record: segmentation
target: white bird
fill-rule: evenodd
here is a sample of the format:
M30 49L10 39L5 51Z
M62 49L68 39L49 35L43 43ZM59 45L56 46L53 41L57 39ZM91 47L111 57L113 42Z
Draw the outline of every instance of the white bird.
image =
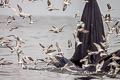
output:
M48 7L48 11L56 11L61 9L56 8Z
M36 61L31 57L29 56L23 56L22 59L25 64L35 64Z
M49 0L47 0L47 4L49 8L51 5L51 1Z
M52 47L54 46L52 44L45 47L43 44L39 43L39 44L43 50L43 51L47 51L48 50Z
M18 29L18 27L13 27L8 31L13 31L14 29Z
M97 72L101 71L101 67L102 68L104 64L104 59L102 62L98 63L97 62L96 68L96 72Z
M14 19L15 21L15 17L13 16L9 16L7 19L7 25L10 24Z
M115 55L117 54L112 54L112 55L111 59L114 60L120 60L120 57L118 56Z
M87 50L89 56L90 55L95 55L100 53L97 51L93 51Z
M64 12L66 10L68 5L72 3L70 1L72 0L64 0L63 9Z
M94 42L93 44L96 46L98 52L104 52L104 51L99 44L98 44Z
M48 31L51 31L55 33L57 33L62 32L64 27L66 26L64 25L60 28L56 28L58 27L52 26L52 28Z
M68 48L72 48L72 41L70 40L68 40Z
M104 21L107 23L111 23L112 22L112 18L110 14L105 14L107 15L103 16L104 17Z
M107 3L108 12L109 11L115 10L114 9L113 10L110 4L111 3Z
M80 11L78 9L77 14L76 12L74 16L75 18L80 17Z
M58 43L59 42L56 42L56 46L57 48L58 54L63 55L63 52Z
M86 0L83 0L83 2L88 3L90 1Z
M82 43L79 39L77 35L78 31L76 30L75 29L73 34L75 41L77 45L78 46L82 44Z

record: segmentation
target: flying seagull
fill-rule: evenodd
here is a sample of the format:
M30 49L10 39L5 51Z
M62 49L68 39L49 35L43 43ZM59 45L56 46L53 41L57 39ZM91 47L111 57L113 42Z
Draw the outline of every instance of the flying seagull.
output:
M52 28L48 31L51 31L55 33L57 33L62 32L64 27L66 26L64 25L60 28L56 28L58 27L52 26Z
M64 12L66 10L68 5L72 3L70 1L72 0L64 0L63 9Z
M15 21L15 17L13 16L9 16L7 19L7 25L10 24L14 19Z
M77 45L78 46L82 44L82 43L79 39L77 35L78 31L76 29L73 34L75 41Z
M48 11L53 11L60 10L60 9L49 7L48 6Z
M51 1L49 0L47 0L47 4L49 8L51 5Z
M8 31L13 31L14 29L18 29L18 27L13 27Z
M90 1L86 0L83 0L83 2L88 3Z
M68 40L68 48L71 48L72 46L72 41L70 40Z
M108 11L109 11L113 10L109 2L107 5Z

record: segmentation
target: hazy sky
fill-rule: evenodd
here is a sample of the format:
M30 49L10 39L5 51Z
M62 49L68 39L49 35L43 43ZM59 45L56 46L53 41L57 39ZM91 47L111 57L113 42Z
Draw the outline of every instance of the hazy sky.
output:
M83 0L71 0L72 2L73 3L69 6L68 6L67 10L63 12L62 10L63 6L63 0L51 0L53 4L54 7L57 8L62 9L58 11L49 12L47 9L47 0L40 1L40 0L33 3L32 2L28 2L27 0L23 3L21 3L21 0L10 0L11 6L17 9L16 4L18 4L22 7L24 12L27 12L33 15L42 15L40 16L45 15L43 16L47 15L51 15L62 16L62 15L64 16L68 15L66 16L72 16L79 10L80 10L80 14L82 14L82 10L83 10L85 4L81 1ZM120 0L97 0L98 3L101 10L102 15L103 14L107 13L107 9L106 5L107 3L111 3L112 8L114 9L116 10L114 10L111 12L110 12L113 17L118 17L116 16L120 17L120 8L119 6ZM4 15L2 14L7 15L14 15L14 11L13 13L10 9L6 8L0 8L0 16L1 14Z

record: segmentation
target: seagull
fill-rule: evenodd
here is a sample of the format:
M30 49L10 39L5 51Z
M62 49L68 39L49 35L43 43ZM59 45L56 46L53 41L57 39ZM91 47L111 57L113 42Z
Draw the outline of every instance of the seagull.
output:
M78 9L77 14L76 12L74 16L75 18L80 17L80 11Z
M90 1L86 0L83 0L83 2L88 3Z
M54 33L58 33L59 31L59 29L57 27L53 26L52 27L49 31L53 31Z
M77 35L78 31L75 30L73 34L75 41L77 45L78 46L82 44L82 43L79 39Z
M105 51L107 51L109 47L108 43L106 42L100 42L101 46L105 48Z
M110 66L110 71L109 69L108 75L113 78L115 78L118 73L119 73L120 69L120 64L119 64L115 61L114 61L109 64L107 65ZM113 69L113 67L114 67L114 68Z
M34 59L32 57L28 56L24 56L23 58L25 61L34 62Z
M13 27L8 31L13 31L14 29L18 29L18 27Z
M116 35L119 36L120 35L119 32L120 34L120 29L116 28L115 29Z
M52 44L46 47L40 43L38 44L42 47L40 48L43 48L43 51L47 51L48 50L52 47L54 46Z
M2 60L4 61L0 62L0 65L10 65L14 63L7 61L9 60Z
M15 50L15 48L8 45L6 45L8 49L9 48L11 53L13 53Z
M5 4L3 5L8 6L9 4L9 0L4 0L4 1Z
M115 55L117 54L112 54L112 55L111 59L114 60L120 60L120 57L118 56Z
M20 60L20 54L24 54L23 51L16 47L17 49L16 48L16 52L18 59L18 63Z
M104 64L104 59L102 62L98 63L97 62L96 68L96 72L97 72L101 71L101 67L102 68Z
M59 32L62 32L64 27L66 26L64 24L60 29L59 27Z
M43 48L43 52L46 54L51 55L53 55L51 54L57 50L51 49L50 48L54 46L52 44L46 47L40 43L38 44Z
M66 10L68 5L72 3L70 1L72 0L64 0L63 9L64 12Z
M96 46L98 52L104 52L104 51L99 44L98 44L94 42L93 44Z
M62 55L63 53L57 41L56 44L57 50L59 55Z
M120 21L118 21L113 25L112 29L115 28L116 28L116 27L119 23Z
M82 29L77 29L78 32L83 33L85 34L89 32L88 30Z
M80 60L80 62L84 62L84 64L82 64L82 68L85 69L85 68L93 65L94 64L90 64L88 63L89 59L88 61L88 56L85 56L84 58Z
M48 7L48 11L55 11L60 10L60 9Z
M112 21L112 19L110 14L106 14L104 17L104 21L107 23L113 22Z
M0 5L0 7L4 7L3 8L7 6L9 7L9 0L1 0Z
M43 46L40 42L39 45L43 48L43 52L45 50L45 46Z
M1 38L0 45L4 46L9 45L12 41L13 40L5 39L3 38L2 40Z
M95 55L100 53L97 51L93 51L87 50L89 56L90 55L94 55L95 53Z
M83 21L79 21L81 22L78 24L77 25L78 28L83 28L84 30L85 24Z
M44 53L49 54L55 52L57 50L46 50L48 51Z
M0 7L4 8L4 4L3 0L1 0L0 5Z
M109 2L107 5L108 11L109 11L113 10Z
M85 23L82 21L81 20L79 24L77 24L77 29L76 30L81 33L85 33L85 34L89 32L89 31L84 29L85 27Z
M51 5L51 1L49 0L47 0L47 4L49 8Z
M58 33L63 31L63 28L66 26L64 25L60 28L56 28L58 27L52 26L52 28L48 31L53 31L54 33Z
M33 24L32 15L29 15L28 17L30 20L29 24Z
M15 21L15 17L13 16L9 16L7 19L7 25L10 24L14 19Z
M4 60L6 58L0 58L0 61Z
M110 26L106 21L105 23L107 24L108 28L108 34L112 34L113 32L113 31Z
M21 65L22 69L27 69L27 64L26 66L27 62L23 59L25 58L23 58L17 63Z
M18 11L14 8L10 6L8 7L13 11L14 11L16 15L23 18L23 19L27 17L28 17L30 21L29 24L32 24L33 23L32 19L32 15L28 14L29 13L24 13L22 9L18 3L17 5L19 12L16 12Z
M72 46L72 41L70 40L68 40L68 48L71 48Z

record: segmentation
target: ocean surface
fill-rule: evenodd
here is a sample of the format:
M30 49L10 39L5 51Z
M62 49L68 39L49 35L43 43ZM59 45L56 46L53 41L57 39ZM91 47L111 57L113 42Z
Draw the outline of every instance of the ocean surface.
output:
M76 18L65 16L60 16L62 17L56 16L34 16L33 19L34 24L29 24L29 20L28 18L24 19L17 17L15 18L17 19L8 25L6 24L7 22L7 17L9 16L2 16L1 14L0 19L0 37L5 36L12 35L16 35L21 37L25 42L26 43L22 45L22 49L24 53L25 56L30 56L34 59L39 59L44 58L47 56L44 54L42 54L42 50L40 46L39 47L39 43L41 43L47 46L48 45L53 44L54 48L56 48L55 45L56 42L58 42L60 46L64 53L64 56L69 59L71 58L74 53L74 42L73 32L76 28L77 22L80 18L74 19ZM40 64L39 65L40 70L23 70L17 63L17 57L15 53L10 53L10 51L6 48L0 46L0 58L4 58L9 61L14 63L11 65L0 65L0 80L89 80L91 79L89 78L87 79L82 79L80 78L84 76L81 74L72 74L69 72L62 72L56 69L44 69L46 66L47 65L42 63ZM116 34L112 34L110 37L109 45L110 45L109 53L114 52L114 51L119 49L120 45L120 37L115 35ZM94 78L91 78L92 80L118 80L120 79L119 75L114 79L115 78L110 78L106 76L94 76L90 76ZM49 29L53 26L62 27L64 24L65 26L62 33L54 33L49 31ZM70 40L71 40L73 44L73 48L72 49L68 49L67 45L67 41ZM8 31L13 27L17 27L19 28L12 31ZM105 31L107 31L107 28L105 24Z

